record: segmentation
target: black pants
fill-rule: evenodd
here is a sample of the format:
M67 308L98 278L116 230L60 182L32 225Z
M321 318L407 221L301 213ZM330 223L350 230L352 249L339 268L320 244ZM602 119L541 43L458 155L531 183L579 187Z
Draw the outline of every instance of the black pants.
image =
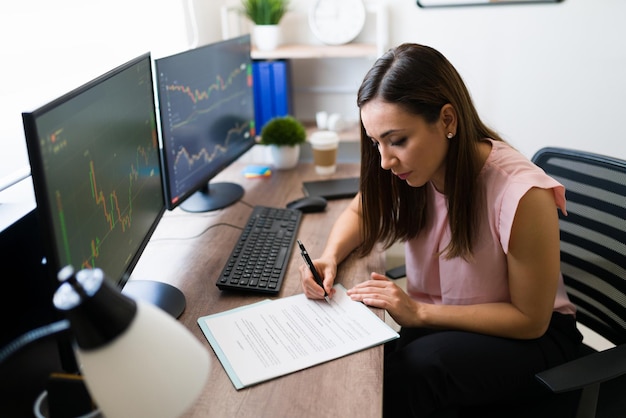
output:
M533 377L536 373L575 358L579 350L582 338L575 325L575 319L571 316L554 313L548 331L540 338L532 340L517 340L459 331L434 330L417 328L403 328L400 332L400 338L389 343L385 347L383 411L386 418L447 416L447 411L459 408L510 402L515 403L547 395L547 390Z

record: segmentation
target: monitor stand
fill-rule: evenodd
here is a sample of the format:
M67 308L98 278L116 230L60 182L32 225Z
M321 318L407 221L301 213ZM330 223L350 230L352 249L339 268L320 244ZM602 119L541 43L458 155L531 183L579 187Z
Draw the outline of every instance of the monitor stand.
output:
M122 288L122 293L134 299L150 303L164 310L175 318L179 317L185 309L186 301L184 294L177 288L169 284L163 282L148 280L128 280Z
M190 196L185 201L181 203L180 208L188 212L207 212L223 208L229 206L237 201L244 195L244 188L238 184L234 183L222 182L224 183L209 183L204 187Z

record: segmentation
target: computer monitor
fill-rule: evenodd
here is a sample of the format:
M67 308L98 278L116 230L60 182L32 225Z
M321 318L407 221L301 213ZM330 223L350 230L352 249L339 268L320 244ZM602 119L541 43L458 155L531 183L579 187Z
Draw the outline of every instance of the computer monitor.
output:
M255 144L255 132L252 63L250 53L250 35L235 38L207 45L155 60L159 109L161 126L167 207L171 210L178 206L187 211L194 212L210 211L226 207L240 199L244 192L243 187L233 182L208 182Z
M165 210L162 173L158 140L151 56L147 52L32 112L23 112L23 120L37 206L43 237L47 269L54 280L62 267L70 265L77 269L98 267L128 295L151 302L175 316L180 315L185 305L184 295L175 287L159 281L128 280L133 269Z

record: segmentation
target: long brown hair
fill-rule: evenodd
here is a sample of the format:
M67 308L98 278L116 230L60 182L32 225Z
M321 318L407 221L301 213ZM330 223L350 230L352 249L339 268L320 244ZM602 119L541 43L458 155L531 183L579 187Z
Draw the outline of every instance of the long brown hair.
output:
M472 243L477 227L480 196L478 196L477 178L480 170L478 143L485 138L503 140L481 121L471 99L470 94L457 71L442 54L430 47L407 43L390 50L378 59L366 75L359 89L357 103L359 107L374 99L379 99L399 106L409 113L423 117L427 123L435 123L439 118L442 107L449 102L457 112L457 131L455 137L449 140L449 149L446 158L445 191L448 204L448 216L451 232L451 241L443 252L446 257L471 257ZM377 242L382 242L386 248L398 241L404 241L416 237L423 228L427 213L427 187L412 187L381 167L380 154L372 145L361 122L361 181L363 220L362 231L364 240L359 249L361 256L369 253Z

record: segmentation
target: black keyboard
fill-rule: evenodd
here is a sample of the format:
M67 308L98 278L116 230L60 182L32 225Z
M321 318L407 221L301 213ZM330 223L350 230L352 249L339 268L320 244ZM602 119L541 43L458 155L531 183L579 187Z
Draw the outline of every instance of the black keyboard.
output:
M296 238L296 233L301 221L302 212L294 209L259 206L255 206L227 262L216 283L217 287L222 290L233 290L272 294L277 294L281 288L284 276Z

